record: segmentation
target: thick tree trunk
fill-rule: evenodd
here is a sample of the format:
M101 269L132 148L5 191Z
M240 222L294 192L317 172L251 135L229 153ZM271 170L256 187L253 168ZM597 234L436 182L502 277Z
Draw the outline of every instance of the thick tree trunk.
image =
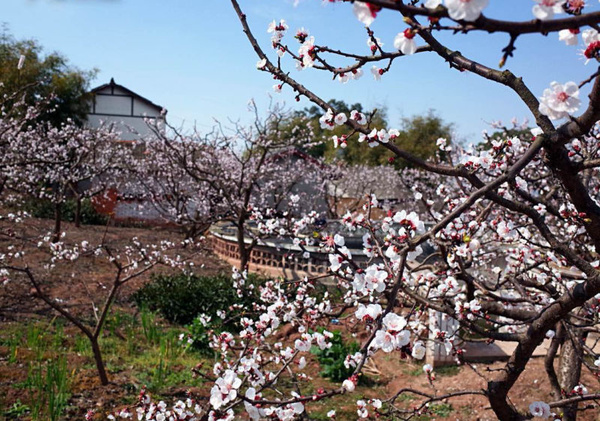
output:
M104 386L108 385L109 381L104 362L102 356L100 348L97 337L91 336L93 337L89 337L93 353L94 358L101 384Z
M545 357L544 364L548 379L549 380L553 398L557 400L561 398L561 388L557 373L555 372L554 363L558 353L559 347L564 343L565 337L565 330L563 327L562 323L558 323L556 329L556 334L552 340Z
M239 270L241 271L245 270L248 263L249 257L249 251L246 247L244 239L245 238L244 233L245 218L241 218L238 220L237 231L237 237L238 247L240 259Z
M61 232L62 212L62 202L57 202L55 205L55 216L54 235L53 242L55 243L59 241L60 239Z
M561 348L558 371L559 384L562 390L567 394L571 392L580 382L581 371L583 355L582 341L583 337L583 332L577 329L573 329L571 336L567 335ZM562 421L575 421L577 418L577 403L575 403L561 408L564 413Z
M74 219L75 227L79 228L81 225L81 211L82 201L81 197L78 196L76 200L76 206L75 215Z

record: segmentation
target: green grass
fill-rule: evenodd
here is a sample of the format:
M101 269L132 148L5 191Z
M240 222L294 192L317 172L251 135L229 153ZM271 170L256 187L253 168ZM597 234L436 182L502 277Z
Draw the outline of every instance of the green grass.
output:
M26 419L49 420L57 419L55 414L63 413L74 385L65 380L67 374L76 374L66 361L77 360L76 370L84 373L88 377L96 372L89 341L70 326L57 321L32 321L11 324L0 331L0 344L3 348L4 364L25 368L24 373L11 387L23 391L18 395L20 400L14 402L0 399L0 420ZM170 325L154 313L144 310L135 316L116 311L107 321L106 328L100 338L100 343L110 379L118 378L130 399L124 405L133 404L140 388L146 387L156 399L169 398L174 388L203 387L205 380L194 377L191 369L201 362L210 363L213 359L179 341L179 335L186 332L183 327ZM373 381L369 388L362 382L355 394L338 396L332 399L307 404L307 410L313 420L326 420L328 411L335 407L338 419L356 419L356 396L375 396L379 387L386 388ZM451 415L454 410L451 405L440 403L430 406L431 412L417 419L424 420ZM461 367L447 366L436 368L436 375L450 376L458 374ZM425 376L420 365L406 364L402 369L405 373L416 376ZM416 398L407 394L399 396L398 401L410 406ZM315 384L302 384L303 394L315 393ZM280 380L280 386L291 380L284 376Z
M428 408L430 414L418 416L419 417L413 418L417 421L428 421L434 419L436 417L440 417L444 418L448 417L453 413L454 409L451 404L443 403L430 404Z
M444 403L440 403L438 404L434 404L430 405L429 409L437 416L444 417L448 417L453 412L453 408L451 404Z
M418 376L425 375L421 366L418 367L408 364L406 366L402 368L403 373L408 374L408 375L418 377Z
M32 362L28 365L28 373L25 388L29 396L30 402L32 420L46 420L57 421L64 410L70 396L67 366L67 359L60 355L47 360L40 360Z
M411 394L407 393L402 393L396 400L396 401L401 402L411 402L417 399L417 397Z
M72 384L68 381L78 370L95 374L96 369L88 339L70 326L56 320L49 322L31 320L23 323L13 323L0 331L0 343L4 348L3 355L6 365L25 368L25 375L10 386L23 391L19 401L13 402L0 399L0 420L25 419L51 421L58 420L63 413L70 397ZM204 379L194 378L191 369L206 358L179 340L179 335L184 332L183 328L169 326L154 314L146 311L134 317L117 312L109 318L99 341L108 373L110 378L119 373L125 373L130 383L123 385L134 399L140 388L145 386L158 398L163 393L167 396L171 388L198 387L204 383ZM67 362L71 358L77 358L76 371Z
M454 365L449 365L447 366L442 366L434 368L434 372L436 376L453 376L459 374L461 367ZM416 366L411 364L407 364L405 368L403 368L403 372L408 375L417 377L424 375L422 366Z
M356 402L357 398L356 395L341 395L332 399L326 400L321 403L311 404L307 404L307 414L309 414L311 420L326 421L324 420L330 421L332 418L327 417L327 413L334 408L336 412L336 419L341 420L350 420L357 419L356 406Z
M461 367L456 365L449 365L445 366L442 366L435 369L434 370L435 374L439 376L453 376L459 374Z
M19 399L8 408L0 412L1 415L7 420L17 420L22 419L25 415L31 411L29 406L22 403L20 399Z

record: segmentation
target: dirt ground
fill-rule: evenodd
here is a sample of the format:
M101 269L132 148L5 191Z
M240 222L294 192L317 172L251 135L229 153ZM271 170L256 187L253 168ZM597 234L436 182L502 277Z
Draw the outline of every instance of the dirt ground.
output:
M59 262L50 275L42 266L49 261L48 254L38 251L33 247L25 247L26 256L25 261L40 280L46 295L62 300L73 313L90 312L93 304L97 307L101 306L116 275L116 268L104 257L87 257L77 260L74 264L70 262ZM72 223L63 223L63 228L68 234L64 239L67 244L77 244L87 240L91 245L103 243L117 250L121 250L131 243L131 238L136 238L143 244L158 244L164 240L180 242L184 237L175 230L160 228L151 229L105 226L83 226L77 229ZM5 283L1 288L0 301L0 320L11 320L38 315L50 315L54 312L44 303L38 299L30 283L22 277ZM212 274L231 270L230 266L224 263L204 247L195 250L181 249L168 254L172 255L179 254L193 262L197 274ZM151 271L123 285L116 300L116 306L128 307L128 297L151 278L152 274L168 272L175 270L161 265ZM50 232L52 227L51 221L32 219L19 227L18 235L31 238L41 233ZM13 239L5 236L0 236L0 250L5 250L8 245L13 243Z
M356 419L354 402L361 397L378 397L392 395L402 388L409 387L432 393L442 394L463 389L484 389L494 370L503 367L503 362L440 369L433 386L429 384L419 365L412 364L395 356L379 353L368 367L367 376L372 380L368 386L359 386L355 394L330 401L311 404L306 408L322 414L327 409L338 409L338 420ZM90 258L73 265L65 264L52 276L46 277L43 267L38 267L45 258L34 251L27 257L33 271L40 274L47 295L63 300L69 311L82 315L91 314L92 306L102 304L115 273L114 266L102 259ZM66 419L81 419L81 413L71 408L94 408L105 409L117 406L132 396L129 374L127 370L111 375L111 385L104 387L100 385L93 369L78 371L72 380L73 393ZM23 281L12 280L0 287L0 329L31 319L49 320L57 315L37 298L30 285ZM138 237L142 243L156 243L164 239L181 240L181 234L170 230L111 227L89 227L75 228L65 223L70 241L95 243L104 237L110 244L121 247L132 237ZM530 364L511 391L510 398L517 407L524 409L535 400L549 401L553 399L545 391L549 390L542 359L536 357ZM451 410L445 415L430 414L428 419L445 420L496 420L485 399L481 397L461 396L443 402ZM6 402L16 402L22 391L10 386L25 380L27 375L25 367L7 363L7 348L0 347L0 393ZM202 251L192 258L195 265L203 274L212 274L231 269L208 251ZM131 312L137 311L127 297L150 279L148 274L134 280L123 288L115 304L120 311ZM311 387L315 390L320 387L330 388L333 384L317 375L320 369L315 359L311 358L309 368ZM25 229L29 234L51 229L50 221L34 221ZM585 421L600 421L600 412L597 408L583 412L579 419ZM581 382L591 390L599 388L599 380L586 372ZM186 389L178 388L163 393L163 397L185 397ZM82 364L81 356L68 355L68 367L76 367ZM406 409L418 404L420 400L406 397ZM191 390L197 397L207 397L208 389ZM1 237L0 247L3 251L12 239ZM292 340L295 334L290 330L283 340Z

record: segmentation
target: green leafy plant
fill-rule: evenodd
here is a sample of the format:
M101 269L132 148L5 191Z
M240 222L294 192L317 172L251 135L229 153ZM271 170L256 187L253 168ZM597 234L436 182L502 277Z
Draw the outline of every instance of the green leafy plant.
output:
M11 364L16 363L19 350L20 338L16 336L13 336L8 338L8 340L4 343L7 345L8 349L8 363Z
M213 322L206 327L200 317L196 317L191 324L187 326L189 337L192 341L192 347L204 355L210 356L214 355L213 351L210 349L209 345L211 338L211 331L214 333L220 333L219 327Z
M239 298L232 285L231 277L227 275L208 276L180 275L154 275L153 280L135 293L132 298L140 308L144 306L153 311L157 311L170 322L185 325L191 324L198 315L205 314L215 318L219 310L228 310L234 305L239 305L243 308L250 308L256 297L251 296ZM252 277L247 281L255 284L263 281L259 278Z
M34 323L27 326L26 337L26 345L28 349L34 351L36 360L41 360L45 351L46 347L45 340L45 329L41 327L38 323Z
M156 319L156 315L145 306L142 306L140 314L141 324L143 333L145 338L149 343L153 344L157 343L160 339L160 333L157 324Z
M450 415L453 410L453 409L452 405L445 403L441 403L437 404L434 404L430 405L429 409L436 415L440 417L445 417L443 418L450 416Z
M22 419L22 417L30 411L30 407L22 403L21 400L17 400L13 405L1 414L8 420L17 420Z
M340 331L334 331L331 340L332 347L322 350L314 345L311 349L311 352L316 355L322 370L321 375L330 379L335 382L341 382L348 378L353 373L353 367L345 368L344 361L347 355L353 354L359 350L359 344L355 342L346 343L343 339Z

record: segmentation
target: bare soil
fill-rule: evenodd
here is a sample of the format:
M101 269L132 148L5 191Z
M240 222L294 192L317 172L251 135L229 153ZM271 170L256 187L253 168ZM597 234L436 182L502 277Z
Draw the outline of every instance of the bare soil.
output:
M99 308L103 303L117 272L115 266L104 257L96 257L92 256L81 258L74 263L68 262L58 262L50 274L43 266L49 262L48 254L23 241L21 246L26 254L25 262L40 281L46 294L59 300L72 312L86 314L92 311L92 304ZM179 242L183 240L183 235L175 230L162 228L135 228L107 226L83 226L77 229L72 223L63 223L63 228L68 234L64 239L67 244L76 244L87 240L91 245L103 243L116 250L122 250L131 243L131 238L136 238L143 244L158 244L164 240ZM25 277L21 276L0 286L0 321L13 320L40 315L50 316L55 312L37 297L35 291ZM208 250L192 250L182 249L176 251L184 257L190 257L198 274L214 274L232 269ZM115 304L126 309L131 307L128 298L144 284L156 273L173 272L170 268L159 266L153 270L123 285ZM15 235L30 239L34 239L52 230L51 220L31 219L25 224L20 225ZM9 245L14 244L14 238L0 235L0 250L5 251Z

